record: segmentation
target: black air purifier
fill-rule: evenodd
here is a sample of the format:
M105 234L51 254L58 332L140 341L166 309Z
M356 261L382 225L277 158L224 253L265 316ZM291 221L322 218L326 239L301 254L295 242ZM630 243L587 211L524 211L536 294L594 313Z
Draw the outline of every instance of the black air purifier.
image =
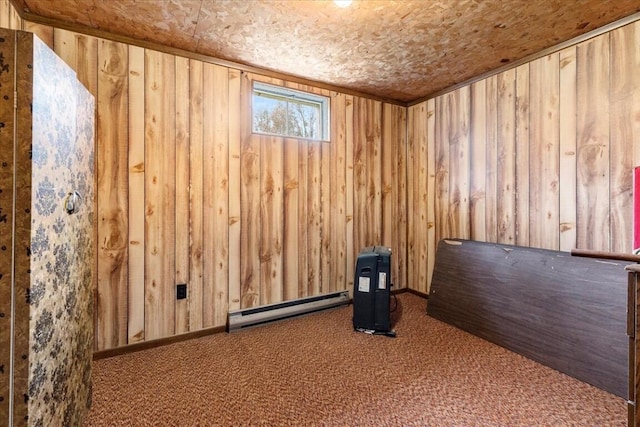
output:
M353 297L353 327L357 331L373 334L380 334L390 336L395 336L395 332L391 328L390 310L391 266L391 249L383 246L365 247L357 257Z

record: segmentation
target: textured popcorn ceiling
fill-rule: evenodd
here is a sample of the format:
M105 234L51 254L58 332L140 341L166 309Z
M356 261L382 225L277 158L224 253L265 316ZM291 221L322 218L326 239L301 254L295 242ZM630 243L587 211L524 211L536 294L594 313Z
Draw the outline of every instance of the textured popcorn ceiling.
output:
M84 27L211 56L404 102L418 99L640 11L640 0L354 0L350 7L342 9L329 0L12 0L24 18L54 24L61 23L82 33Z

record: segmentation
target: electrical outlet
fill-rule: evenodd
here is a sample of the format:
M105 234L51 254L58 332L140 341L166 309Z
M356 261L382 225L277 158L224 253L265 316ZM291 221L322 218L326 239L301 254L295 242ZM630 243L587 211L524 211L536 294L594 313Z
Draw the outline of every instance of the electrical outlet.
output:
M187 297L187 284L177 284L176 287L176 299L180 300L182 299L186 299Z

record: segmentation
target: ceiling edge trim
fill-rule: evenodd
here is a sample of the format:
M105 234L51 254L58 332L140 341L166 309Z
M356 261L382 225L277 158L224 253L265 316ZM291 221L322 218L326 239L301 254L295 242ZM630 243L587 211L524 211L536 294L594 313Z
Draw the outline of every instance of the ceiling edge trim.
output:
M640 20L640 11L633 14L595 29L583 34L522 58L518 60L495 69L486 72L467 80L436 92L406 103L406 107L410 107L464 87L524 64L557 52L561 50L578 44L606 33L625 26Z
M9 0L21 19L33 23L57 28L135 46L196 60L245 72L257 74L267 77L285 80L289 82L312 86L318 88L396 105L407 107L407 102L375 95L323 82L316 81L297 76L287 74L234 61L219 58L165 45L107 32L103 30L80 25L66 23L57 19L43 17L24 11L23 6L14 0Z

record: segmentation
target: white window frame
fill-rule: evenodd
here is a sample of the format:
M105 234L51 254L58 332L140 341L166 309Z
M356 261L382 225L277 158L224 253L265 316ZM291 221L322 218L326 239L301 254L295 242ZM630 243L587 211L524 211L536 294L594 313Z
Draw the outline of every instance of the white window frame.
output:
M257 81L254 80L252 90L252 109L251 114L252 132L256 134L276 135L285 137L326 142L330 141L330 113L329 109L330 105L330 98L325 96L278 86ZM320 113L319 122L320 132L320 136L316 138L312 137L304 137L288 134L270 133L255 129L255 115L256 111L253 101L256 94L286 102L288 107L290 103L296 103L317 106Z

